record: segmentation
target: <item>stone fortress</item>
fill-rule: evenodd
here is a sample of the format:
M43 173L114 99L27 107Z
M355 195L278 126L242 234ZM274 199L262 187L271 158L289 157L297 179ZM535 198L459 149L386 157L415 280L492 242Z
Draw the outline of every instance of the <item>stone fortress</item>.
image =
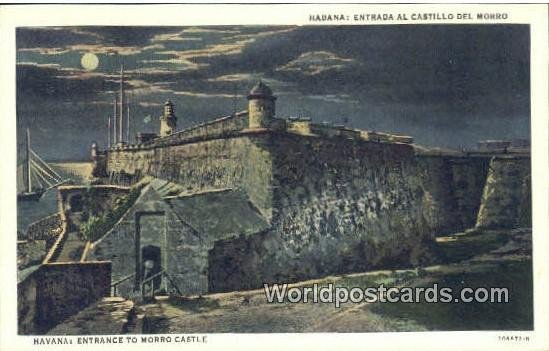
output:
M530 182L528 155L506 153L496 157L492 154L444 155L422 152L415 147L411 137L313 123L308 119L283 119L275 117L276 98L269 87L260 81L248 94L248 111L240 112L177 132L173 103L167 101L160 122L160 135L137 145L122 145L97 155L95 172L112 181L132 184L147 176L154 178L133 206L110 231L89 246L85 259L112 261L113 280L136 274L127 284L125 292L138 286L146 251L155 249L157 264L170 274L181 293L190 294L256 288L267 282L293 281L330 274L367 270L372 268L416 265L432 261L435 253L430 250L434 236L477 226L529 226Z
M435 236L477 227L531 227L531 183L529 150L508 145L504 150L490 147L469 152L444 152L431 150L415 145L410 137L317 123L305 118L277 118L276 98L269 87L260 81L248 94L248 109L176 132L177 117L173 102L165 102L159 134L137 133L136 144L119 143L101 152L95 144L92 150L94 185L59 188L60 221L64 224L62 233L55 237L44 263L78 262L91 264L111 262L106 288L111 293L127 297L138 296L148 289L166 294L192 295L257 288L265 283L286 282L373 269L418 266L436 262L437 254L433 245ZM110 225L101 227L97 236L84 238L79 232L87 219L82 213L114 218ZM123 203L111 214L108 204Z

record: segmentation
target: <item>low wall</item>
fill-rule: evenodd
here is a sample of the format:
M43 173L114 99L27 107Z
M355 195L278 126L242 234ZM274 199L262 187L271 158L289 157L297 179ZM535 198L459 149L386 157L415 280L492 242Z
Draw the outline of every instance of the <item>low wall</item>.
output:
M63 229L63 216L59 212L46 217L41 219L37 221L30 224L27 228L25 239L33 241L40 240L45 240L47 249L51 248L58 236L62 233Z
M168 136L156 139L151 143L155 146L163 146L179 144L192 141L196 141L222 137L234 132L242 130L248 127L249 124L247 112L240 112L235 115L232 115L220 118L174 133Z
M54 263L42 265L18 284L19 334L40 334L45 332L62 321L78 312L90 304L110 294L111 262L84 262L80 263Z

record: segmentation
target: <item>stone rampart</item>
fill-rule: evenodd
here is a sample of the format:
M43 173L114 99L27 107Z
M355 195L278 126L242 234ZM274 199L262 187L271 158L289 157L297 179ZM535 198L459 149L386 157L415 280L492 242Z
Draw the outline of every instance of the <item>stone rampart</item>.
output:
M444 155L434 156L421 155L416 157L417 163L416 173L421 181L424 193L423 200L423 216L427 219L432 235L444 235L474 227L488 170L489 157L469 157Z
M188 128L165 137L159 138L153 141L154 146L162 146L180 144L186 142L201 140L224 137L234 132L248 128L248 112L240 112L236 114L220 118Z
M83 262L79 263L61 263L43 264L18 284L19 334L41 334L65 319L75 314L90 304L110 294L111 268L111 262Z
M335 273L358 271L381 266L413 265L429 261L430 255L429 246L433 239L432 232L423 210L424 194L422 179L417 174L418 165L412 147L402 144L385 144L340 138L329 139L280 133L271 135L269 150L273 161L273 208L272 229L248 239L237 238L218 242L210 254L210 285L213 291L235 290L242 287L255 288L266 282L293 281Z
M454 155L417 155L411 145L400 143L382 143L338 136L325 137L268 130L258 130L253 132L247 131L217 139L125 152L109 152L108 172L146 174L178 183L190 192L227 188L244 191L252 202L270 222L271 229L250 237L219 240L210 253L208 268L209 290L218 291L257 287L266 281L290 281L329 274L357 271L378 267L422 265L436 257L431 249L435 235L456 232L475 225L488 172L489 157Z
M148 175L182 184L189 193L213 189L228 188L245 191L253 202L268 219L271 215L272 201L272 163L270 154L265 144L269 141L268 133L264 132L241 134L231 137L208 140L196 143L186 143L172 146L128 151L114 151L108 153L108 172L116 174L123 172L130 175L138 174L143 175Z

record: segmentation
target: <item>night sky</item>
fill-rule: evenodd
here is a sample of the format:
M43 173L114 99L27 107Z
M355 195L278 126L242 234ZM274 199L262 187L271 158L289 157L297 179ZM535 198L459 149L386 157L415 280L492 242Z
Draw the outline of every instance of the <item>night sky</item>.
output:
M131 135L138 131L157 132L163 103L167 99L174 101L179 129L231 113L246 109L245 95L259 78L269 85L277 96L277 117L311 117L314 122L328 121L353 127L411 135L422 145L457 148L474 146L478 140L530 138L529 27L525 25L407 25L395 26L211 27L76 27L18 28L17 33L17 97L18 139L21 143L25 127L30 127L34 150L47 159L87 159L91 141L97 141L102 148L107 144L107 121L118 86L118 72L123 61L127 78L126 90L130 99L132 115ZM96 70L85 69L80 62L85 53L94 53L100 61Z

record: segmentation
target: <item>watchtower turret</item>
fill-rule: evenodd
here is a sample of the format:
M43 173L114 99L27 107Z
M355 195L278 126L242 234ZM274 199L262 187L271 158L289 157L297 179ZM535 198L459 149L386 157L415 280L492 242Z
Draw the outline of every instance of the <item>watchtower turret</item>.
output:
M160 118L160 136L166 136L171 134L175 132L176 130L177 118L174 113L174 105L169 99L164 104L164 109L163 114Z
M275 104L276 98L273 94L271 89L260 80L252 89L247 97L248 101L249 128L265 128L270 126L271 122L275 115Z

